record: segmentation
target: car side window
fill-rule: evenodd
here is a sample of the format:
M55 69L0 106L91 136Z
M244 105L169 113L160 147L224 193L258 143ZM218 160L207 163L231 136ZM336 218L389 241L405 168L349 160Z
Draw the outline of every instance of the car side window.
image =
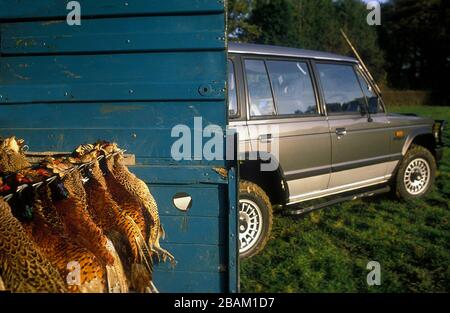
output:
M268 61L266 62L269 73L275 99L278 115L310 115L317 114L318 112L314 90L308 66L306 62L284 61Z
M265 64L263 60L245 60L245 68L247 84L247 88L249 97L249 109L251 117L267 116L271 116L276 114L271 88Z
M372 114L380 113L384 113L384 109L377 95L367 81L359 71L357 71L358 78L359 80L365 96L366 97L369 108L369 112Z
M317 67L323 90L328 114L363 113L366 109L366 104L364 95L354 69L352 65L339 64L318 63Z
M237 117L238 115L237 95L236 82L235 71L234 64L232 60L228 59L228 108L229 116L230 118Z

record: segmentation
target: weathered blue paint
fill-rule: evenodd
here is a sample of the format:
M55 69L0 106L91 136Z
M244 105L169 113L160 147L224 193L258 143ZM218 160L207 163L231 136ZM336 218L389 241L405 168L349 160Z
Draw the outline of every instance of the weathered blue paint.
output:
M25 56L5 56L0 59L0 70L2 74L0 78L0 103L60 102L100 101L193 100L222 100L225 96L225 82L221 79L225 70L224 51L207 51L195 52L173 52L79 55L72 55L40 56L33 58ZM206 86L206 92L199 92Z
M0 35L2 39L2 50L4 54L47 54L70 53L105 52L166 51L212 49L220 50L223 46L223 13L218 14L194 16L190 15L123 18L119 20L111 18L99 20L86 20L82 22L83 33L76 27L69 27L65 20L53 22L42 21L38 22L20 22L6 25L2 27Z
M118 16L153 15L162 15L218 13L223 13L224 1L220 0L213 1L209 0L111 0L103 1L81 0L77 0L81 5L83 15L89 17ZM0 0L0 20L5 19L12 19L16 20L29 19L37 19L66 18L67 12L66 7L70 0Z
M239 235L238 224L238 208L236 204L238 203L238 192L239 188L238 183L238 167L233 167L229 170L228 177L228 194L229 198L228 223L228 238L231 243L228 248L228 262L229 266L228 277L229 275L228 287L231 292L239 292L239 248L236 239ZM234 148L236 152L238 148L237 144L238 140L237 133L234 137Z
M130 169L148 184L159 206L160 213L167 235L162 245L175 254L178 264L174 269L168 264L156 264L155 269L155 282L161 292L236 292L238 287L236 163L218 160L210 161L205 159L177 162L171 158L171 145L177 138L171 138L171 129L180 123L193 128L195 117L203 117L203 127L214 124L225 130L227 122L226 93L226 59L224 2L215 0L174 0L82 1L82 25L69 27L65 22L67 0L0 0L0 136L15 135L26 140L32 151L41 152L49 151L70 152L76 145L103 139L116 142L136 157L136 165ZM181 212L173 205L173 195L186 191L192 198L192 207L186 212ZM216 168L226 168L231 171L227 178L219 174ZM198 132L192 132L192 140L202 134Z

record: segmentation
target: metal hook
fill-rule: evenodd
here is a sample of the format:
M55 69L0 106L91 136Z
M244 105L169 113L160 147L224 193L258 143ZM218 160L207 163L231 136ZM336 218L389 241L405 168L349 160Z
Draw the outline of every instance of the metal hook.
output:
M56 180L57 176L55 176L57 175L53 176L45 180L47 184L51 184L52 182Z
M12 199L13 196L15 195L11 194L10 194L5 196L4 195L3 199L6 203L7 202Z
M42 181L37 183L32 184L32 187L36 189L40 187L43 183Z
M16 193L20 193L24 190L30 186L26 184L24 184L19 186L18 185L16 192Z

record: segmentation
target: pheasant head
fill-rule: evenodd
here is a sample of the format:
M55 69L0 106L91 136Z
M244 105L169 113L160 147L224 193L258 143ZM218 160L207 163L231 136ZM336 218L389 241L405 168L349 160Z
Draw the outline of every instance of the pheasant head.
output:
M18 140L14 137L10 137L3 140L0 144L0 172L14 172L20 169L22 169L30 166L30 164L27 160L22 151L24 142L23 140Z
M2 141L0 148L2 150L9 151L15 153L20 153L21 151L21 147L23 146L24 140L20 139L18 140L13 136L14 137L7 138Z

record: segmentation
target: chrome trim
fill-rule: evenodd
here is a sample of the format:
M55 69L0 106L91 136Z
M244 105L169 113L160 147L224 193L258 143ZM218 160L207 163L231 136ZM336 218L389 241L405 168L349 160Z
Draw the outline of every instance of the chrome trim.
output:
M356 59L349 57L341 55L325 52L292 48L286 47L266 45L249 44L237 43L228 43L228 53L244 54L248 54L270 56L290 57L299 58L306 58L319 60L334 61L348 62L355 63L359 63Z
M381 184L388 182L392 175L385 175L387 176L379 177L375 178L346 185L342 186L335 187L330 189L323 190L309 193L289 198L290 202L286 205L291 205L319 198L337 194L345 192L359 189ZM303 199L297 199L301 197Z

